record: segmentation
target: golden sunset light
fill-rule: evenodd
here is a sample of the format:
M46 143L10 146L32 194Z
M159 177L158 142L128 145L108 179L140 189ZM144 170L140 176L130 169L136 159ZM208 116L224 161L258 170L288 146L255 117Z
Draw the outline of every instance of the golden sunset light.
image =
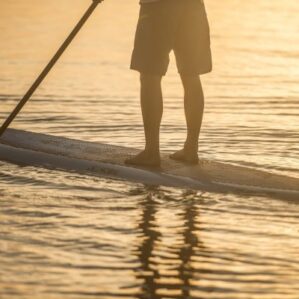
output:
M0 3L0 214L0 299L71 299L75 298L180 299L297 299L299 280L299 68L298 1L244 0L56 0L48 1L26 0L7 0Z

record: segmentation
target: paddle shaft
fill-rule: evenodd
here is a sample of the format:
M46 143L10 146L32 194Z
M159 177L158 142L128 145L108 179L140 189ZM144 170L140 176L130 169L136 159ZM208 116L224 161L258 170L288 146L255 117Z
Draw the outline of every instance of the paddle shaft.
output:
M78 33L89 18L97 6L102 0L93 1L93 2L70 34L47 65L41 73L15 108L3 124L0 129L0 137L5 132L8 127L18 114L31 97L33 94L43 81L59 59L73 40Z

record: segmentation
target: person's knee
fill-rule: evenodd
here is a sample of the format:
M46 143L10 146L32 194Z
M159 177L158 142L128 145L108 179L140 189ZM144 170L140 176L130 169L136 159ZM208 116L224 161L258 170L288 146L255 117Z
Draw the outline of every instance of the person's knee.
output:
M181 78L183 85L186 91L187 90L195 90L199 88L201 88L201 81L199 76L195 75L185 75L181 74Z
M181 76L182 82L184 87L185 97L185 102L194 102L194 100L197 102L201 102L201 105L204 106L204 95L200 78L199 76Z
M161 84L162 76L156 75L146 74L142 73L141 72L140 77L141 86L146 87L152 87L159 86Z

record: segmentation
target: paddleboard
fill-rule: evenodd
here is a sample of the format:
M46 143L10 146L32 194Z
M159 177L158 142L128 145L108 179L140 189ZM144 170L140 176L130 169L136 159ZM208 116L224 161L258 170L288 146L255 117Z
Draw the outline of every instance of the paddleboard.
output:
M48 135L12 129L8 129L0 139L0 160L23 165L38 166L109 177L125 179L147 184L183 187L216 192L248 192L258 194L270 194L291 199L299 199L299 179L267 172L246 167L202 159L198 165L189 165L169 159L166 153L162 153L162 167L158 170L141 167L128 166L123 163L125 159L134 155L140 151L136 149L100 143L83 141Z

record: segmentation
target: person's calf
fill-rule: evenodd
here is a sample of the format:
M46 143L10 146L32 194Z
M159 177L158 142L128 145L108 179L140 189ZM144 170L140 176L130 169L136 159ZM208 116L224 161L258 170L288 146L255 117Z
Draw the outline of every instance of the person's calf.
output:
M198 145L198 141L202 123L204 108L204 96L201 83L199 76L185 76L181 75L182 81L184 88L185 93L184 100L185 112L187 127L187 136L184 147L185 151L190 153L194 153L194 158L196 153L197 155Z
M143 120L145 136L146 144L145 146L146 152L150 152L154 155L159 152L159 145L160 125L162 117L163 111L163 103L161 85L161 81L162 77L160 76L144 74L141 74L140 78L141 82L141 104Z

